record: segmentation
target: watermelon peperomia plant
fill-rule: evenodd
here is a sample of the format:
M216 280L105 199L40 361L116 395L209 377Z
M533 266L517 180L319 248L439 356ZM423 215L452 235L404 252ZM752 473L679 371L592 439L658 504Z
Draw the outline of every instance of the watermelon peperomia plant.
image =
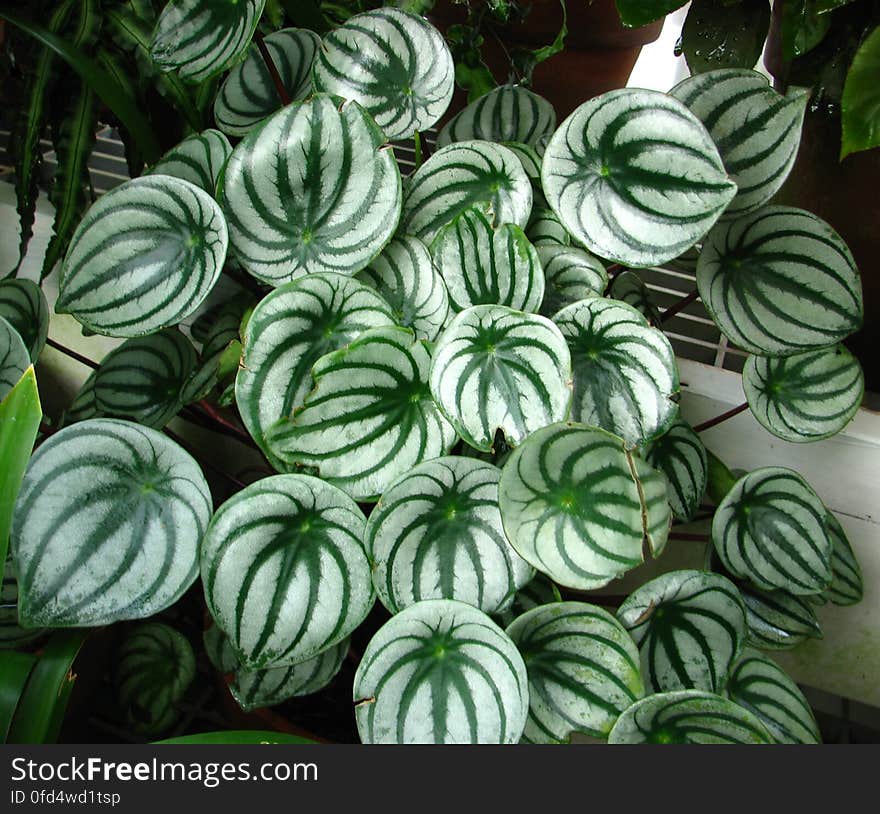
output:
M753 71L722 70L688 79L668 93L623 88L589 100L558 126L552 106L523 86L498 87L447 121L429 158L419 132L438 124L452 96L454 73L449 47L424 17L393 7L359 13L325 36L290 28L261 37L262 1L171 0L157 19L148 47L151 70L197 96L217 82L213 128L191 133L147 171L96 200L80 220L65 251L55 311L72 314L86 330L125 340L92 373L59 424L47 418L14 506L3 601L18 609L0 616L0 646L26 647L43 629L103 627L138 620L118 649L114 681L128 726L153 736L172 725L194 671L192 642L168 624L167 612L199 579L209 623L199 644L245 711L321 691L353 659L352 714L363 742L565 742L576 732L612 742L817 742L818 725L797 685L760 651L790 648L820 632L813 605L860 601L860 569L840 524L800 474L774 465L734 476L679 414L679 371L658 310L634 269L696 258L697 292L724 336L750 353L743 378L749 406L766 429L789 442L807 442L840 432L858 409L864 388L859 364L840 344L863 320L859 275L848 249L830 226L812 214L770 202L796 156L807 93L778 94ZM199 417L250 441L277 474L253 475L218 506L192 449L162 429L178 413ZM11 278L0 284L0 413L46 339L49 310L39 286ZM647 559L660 558L681 523L706 524L704 568L667 571L620 598L602 591ZM418 167L404 178L390 140L416 139ZM29 661L15 674L25 699ZM217 298L221 277L237 292Z

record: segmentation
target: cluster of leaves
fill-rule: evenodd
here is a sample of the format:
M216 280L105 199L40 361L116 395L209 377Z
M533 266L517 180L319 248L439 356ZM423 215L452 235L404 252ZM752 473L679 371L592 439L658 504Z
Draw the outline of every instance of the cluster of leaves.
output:
M791 679L753 648L787 648L818 632L812 603L859 601L860 571L842 529L808 484L793 471L770 466L734 478L679 415L676 359L647 291L630 269L668 263L696 247L699 294L723 333L752 354L745 379L751 408L772 433L802 443L842 430L862 400L861 370L839 344L863 319L858 273L846 246L828 225L808 212L767 204L792 166L806 101L803 92L781 96L751 71L721 71L688 79L669 94L619 89L586 102L559 126L550 103L521 86L502 86L458 113L440 132L437 151L404 181L390 143L437 123L452 98L454 66L446 41L422 17L390 7L356 15L318 40L315 32L286 28L251 46L264 3L173 0L158 19L149 47L156 68L199 87L226 72L212 107L218 127L187 136L148 170L92 203L66 247L56 311L71 313L87 330L125 339L86 383L60 429L39 443L15 503L10 537L18 616L3 629L86 628L153 616L175 603L200 577L212 625L204 646L243 709L265 706L327 686L377 598L392 615L364 651L352 686L358 730L364 742L557 742L578 731L611 741L814 742L819 736L808 705ZM186 405L208 397L234 404L247 431L278 473L249 484L216 508L198 461L160 428ZM191 677L192 652L172 631L146 623L120 659L117 683L133 727L160 728ZM704 509L711 476L715 501L705 570L675 571L643 584L611 615L594 593L665 548L674 518L693 521ZM11 297L0 323L2 381L14 382L28 366L49 311L38 301ZM253 292L203 311L216 282L231 263ZM175 325L202 310L188 336Z

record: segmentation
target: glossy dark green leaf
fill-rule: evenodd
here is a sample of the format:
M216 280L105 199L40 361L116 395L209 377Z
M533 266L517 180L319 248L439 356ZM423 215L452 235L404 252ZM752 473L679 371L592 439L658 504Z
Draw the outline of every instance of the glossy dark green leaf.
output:
M841 159L854 152L869 149L880 145L880 69L880 25L865 40L859 48L848 71L842 101L842 128Z
M692 0L682 31L682 50L691 73L695 74L719 68L753 68L761 57L770 22L770 5L767 0L742 0L733 4L726 0Z
M669 13L685 5L685 0L616 0L616 4L621 20L626 27L635 28L662 18Z

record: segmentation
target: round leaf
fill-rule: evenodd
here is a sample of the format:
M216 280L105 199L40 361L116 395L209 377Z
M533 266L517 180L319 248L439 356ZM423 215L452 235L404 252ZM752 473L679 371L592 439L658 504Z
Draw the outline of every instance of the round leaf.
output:
M199 133L191 134L170 150L149 170L149 174L158 174L176 177L192 183L213 196L215 191L218 178L233 148L224 134L217 130L209 129Z
M615 275L608 290L608 297L624 302L636 309L646 318L651 325L659 327L662 321L660 313L653 301L647 286L638 272L631 270L625 270Z
M537 246L538 255L545 275L545 294L540 313L550 318L564 307L588 298L601 295L608 282L608 274L601 262L586 251L573 246L551 244Z
M532 209L529 221L526 228L526 235L536 248L546 245L561 245L568 246L571 241L570 236L556 214L547 206L535 203Z
M47 301L40 287L32 281L24 279L8 279L0 281L0 314L19 335L28 349L31 362L36 362L48 336L49 314Z
M748 628L748 643L755 647L765 650L780 650L791 649L809 638L822 638L822 633L812 606L808 601L780 590L769 592L765 592L745 584L740 589L746 609L746 617Z

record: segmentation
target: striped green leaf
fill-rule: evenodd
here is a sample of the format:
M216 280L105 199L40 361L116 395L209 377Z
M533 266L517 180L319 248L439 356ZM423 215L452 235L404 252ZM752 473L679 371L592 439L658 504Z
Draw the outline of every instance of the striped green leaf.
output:
M634 591L618 609L617 617L636 642L640 652L642 675L649 692L668 692L692 688L720 694L726 686L732 666L743 650L747 633L746 616L742 598L736 586L723 576L706 571L682 570L664 574L647 582Z
M279 475L261 479L230 498L216 512L201 543L201 572L207 606L218 627L228 638L243 668L260 669L306 661L344 639L364 620L374 602L369 563L362 542L365 518L355 502L335 486L306 475Z
M200 133L193 133L163 155L161 159L151 167L147 174L155 174L171 176L188 181L214 196L218 178L232 151L232 147L224 134L214 129L207 129Z
M712 525L712 538L716 551L727 570L765 590L782 589L799 596L821 593L831 584L832 545L825 519L827 511L819 498L802 477L794 471L780 467L765 467L753 471L740 478L717 508Z
M22 338L7 320L0 316L0 402L13 389L31 364L28 350Z
M518 617L529 610L548 604L562 601L560 591L554 582L544 574L533 570L534 577L514 595L512 603L507 609L494 615L495 620L504 627L508 626Z
M46 631L41 628L24 628L19 625L18 612L18 585L16 577L14 562L11 555L7 555L5 562L5 566L0 587L0 650L17 649L32 642L42 636Z
M317 90L357 101L371 114L390 140L402 139L433 126L447 110L454 88L454 66L451 53L442 34L421 16L395 8L380 8L354 16L325 36L314 66L314 82Z
M660 312L653 300L647 286L639 273L633 270L625 270L615 275L608 290L608 297L624 302L638 310L648 321L652 326L659 327L661 323Z
M517 156L527 176L534 186L539 190L541 182L541 174L542 160L536 149L529 145L519 142L509 141L502 144Z
M222 72L237 62L247 49L263 11L265 0L172 0L164 8L157 22L150 45L150 56L163 72L177 70L180 78L195 84Z
M834 344L860 328L863 316L862 290L857 268L849 249L832 227L813 214L796 208L775 205L765 207L750 215L717 225L706 237L697 268L697 284L701 299L715 322L727 338L749 352L761 355L784 356Z
M239 661L227 638L216 624L212 624L203 631L203 643L208 660L222 674L233 673L239 666Z
M292 416L294 410L302 405L313 384L311 373L313 365L324 355L352 341L369 328L393 326L394 320L389 305L371 289L351 278L335 274L314 274L280 287L261 300L251 315L244 332L244 354L235 385L236 400L244 423L253 437L280 467L276 456L269 451L266 435L271 425Z
M290 698L312 694L326 687L338 673L349 650L349 639L347 638L310 659L296 664L253 671L242 668L237 670L229 687L230 693L244 711L277 705Z
M529 683L529 715L522 740L532 743L560 743L568 741L572 733L579 732L598 738L605 738L622 712L645 694L640 672L638 651L630 635L611 614L601 608L582 602L559 602L531 610L516 619L506 630L525 660Z
M561 221L549 206L540 205L536 202L533 206L530 217L525 231L528 238L536 248L546 245L558 245L569 246L571 238Z
M431 247L435 265L447 288L451 308L456 313L474 305L501 305L521 311L534 312L538 310L544 296L544 278L538 253L521 228L513 224L506 223L494 228L480 207L471 207L461 213L438 234Z
M483 305L470 307L456 315L438 339L431 367L430 385L434 400L467 444L481 451L491 451L497 431L502 431L508 445L515 446L540 427L565 419L569 412L571 367L568 349L558 328L545 318L496 305Z
M848 424L860 407L864 392L864 376L858 360L842 344L780 358L748 356L743 369L743 388L753 415L771 433L790 442L808 442L827 438L839 432Z
M773 742L770 734L760 719L747 709L715 694L696 690L681 690L648 696L627 709L618 720L608 737L609 744L637 744L644 743L667 744L768 744Z
M91 331L111 336L129 337L145 335L177 323L195 311L216 283L224 263L227 246L227 227L221 210L210 195L189 182L169 176L153 175L129 180L100 197L86 213L75 232L61 270L60 291L55 312L71 314Z
M581 300L596 296L601 296L608 282L608 276L605 268L599 260L586 251L574 246L549 244L536 246L545 276L545 295L539 312L550 318L563 308Z
M513 642L489 617L470 605L452 600L424 600L402 611L381 627L368 644L354 679L355 711L359 735L363 743L485 743L510 744L519 742L526 722L529 702L527 674L523 660Z
M630 459L639 488L642 505L642 515L645 540L653 557L657 557L665 550L672 523L672 514L668 496L668 483L663 474L641 458L634 455Z
M727 690L730 700L753 713L761 720L776 743L799 744L821 744L819 728L808 702L794 681L772 660L752 649L747 649L733 668Z
M696 514L706 492L708 481L708 467L707 452L698 434L682 418L677 418L668 430L644 449L645 460L664 475L668 485L668 498L674 515L681 521L689 521Z
M498 504L498 483L502 472L492 464L465 457L441 457L421 464L397 479L383 495L370 515L365 532L365 543L372 563L374 584L380 601L393 613L425 599L453 599L468 603L487 613L495 613L509 606L516 592L529 582L535 572L510 546L505 536Z
M855 554L843 528L838 520L830 511L826 513L826 523L832 545L832 553L831 566L833 576L831 584L828 589L824 592L824 596L833 603L839 605L851 605L859 603L863 597L864 590L862 572Z
M428 248L418 238L403 235L394 238L371 264L357 275L357 279L374 288L390 305L398 323L413 330L417 337L431 341L435 339L446 322L449 314L449 301L445 284L435 268Z
M495 142L518 142L526 144L542 153L546 142L556 128L556 114L550 102L523 86L503 85L492 90L470 104L452 118L438 134L437 147L443 147L453 142L480 140Z
M304 102L292 103L273 115L237 145L228 161L221 183L224 210L229 221L230 241L235 255L248 272L259 279L276 286L312 272L356 273L372 262L396 230L401 206L401 180L394 154L372 119L357 103L347 102L340 107L332 97L321 95Z
M19 614L24 626L88 627L150 616L174 603L192 584L198 573L198 546L211 514L211 495L199 466L182 448L161 433L130 422L110 419L92 419L67 427L45 440L33 455L16 504L10 541L19 576Z
M160 429L181 409L181 390L196 364L197 358L195 350L190 341L176 328L167 328L157 333L127 340L105 357L95 374L93 386L95 408L102 414L131 419L151 428Z
M31 362L36 362L48 336L49 316L47 300L40 287L29 279L7 279L0 282L0 318L4 318L20 336L27 348Z
M573 376L572 420L600 427L622 437L629 445L639 445L663 434L678 416L679 377L673 349L667 337L660 331L650 326L644 316L631 306L611 299L592 297L563 308L552 318L565 338L571 353Z
M368 330L348 345L319 359L312 368L315 387L291 420L282 422L270 429L267 441L270 447L287 466L313 468L322 477L362 501L376 500L394 480L420 462L448 453L456 439L455 432L433 403L428 382L430 354L425 343L414 338L410 330L398 326Z
M533 196L531 184L517 156L504 146L482 141L467 141L449 145L437 151L410 177L405 193L400 227L403 232L415 235L430 244L441 230L465 210L473 206L481 206L495 227L506 222L525 228L531 211Z
M809 638L822 638L822 632L810 600L814 597L802 598L781 590L771 591L763 591L747 584L740 584L739 589L745 605L748 630L747 641L751 646L764 650L780 650L791 649Z
M738 188L736 196L729 204L724 217L737 217L753 211L769 201L782 185L794 164L800 142L802 125L809 96L807 89L794 87L784 96L773 89L765 76L753 70L719 69L689 77L672 89L670 95L682 102L702 121L719 150L725 169Z
M94 371L86 379L78 392L69 406L64 412L61 425L65 426L80 421L101 417L101 412L97 406L95 399L94 386L96 377Z
M251 44L244 61L234 66L224 81L214 102L213 111L217 126L229 136L244 136L260 122L282 106L275 84L257 47ZM321 42L319 35L306 29L286 28L266 36L264 42L290 101L300 101L312 92L312 66Z
M149 622L137 626L128 632L115 654L114 665L114 687L117 701L125 713L127 724L135 732L146 734L158 734L170 728L182 713L179 704L196 675L195 654L187 638L175 629L161 622Z
M622 439L598 428L574 424L555 424L534 432L512 453L503 467L499 490L499 500L505 531L513 547L523 558L560 585L581 590L594 590L642 563L644 542L655 552L665 544L665 535L657 531L657 509L664 509L668 529L668 516L665 493L657 494L654 489L644 491L635 460Z
M542 173L544 192L548 201L569 232L593 253L626 265L641 267L661 264L683 253L710 229L736 194L736 184L727 177L719 153L702 123L681 102L655 91L627 88L609 91L584 103L566 119L552 137L545 152Z

